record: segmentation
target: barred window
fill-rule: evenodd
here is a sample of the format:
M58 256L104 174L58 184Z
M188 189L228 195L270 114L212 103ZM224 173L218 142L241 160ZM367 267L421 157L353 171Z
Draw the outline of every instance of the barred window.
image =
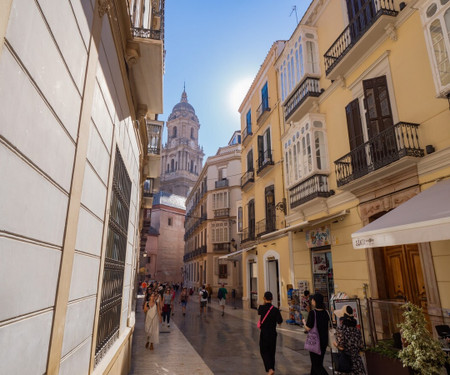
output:
M227 278L227 264L219 264L219 278Z
M97 365L119 335L121 312L123 283L126 253L129 212L129 207L131 195L131 181L126 170L120 151L116 150L116 154L110 208L110 214L108 222L108 229L104 267L102 283L100 309L97 334L97 338L95 354L95 364Z

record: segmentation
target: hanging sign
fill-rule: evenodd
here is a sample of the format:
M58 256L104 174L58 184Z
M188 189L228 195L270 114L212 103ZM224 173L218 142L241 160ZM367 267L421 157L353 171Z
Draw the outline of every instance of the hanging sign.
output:
M306 231L306 241L307 247L312 248L324 246L329 245L331 244L330 231L330 227L328 226L322 226L324 227L320 227L310 230Z

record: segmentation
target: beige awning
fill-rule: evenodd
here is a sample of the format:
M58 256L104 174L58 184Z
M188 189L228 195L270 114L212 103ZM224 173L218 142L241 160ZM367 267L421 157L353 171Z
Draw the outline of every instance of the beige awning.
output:
M240 257L242 254L243 253L254 249L258 246L254 245L249 247L224 255L219 257L219 259L225 259L234 260L240 258Z
M450 180L440 181L376 220L352 234L353 247L357 249L389 246L445 240L450 240Z

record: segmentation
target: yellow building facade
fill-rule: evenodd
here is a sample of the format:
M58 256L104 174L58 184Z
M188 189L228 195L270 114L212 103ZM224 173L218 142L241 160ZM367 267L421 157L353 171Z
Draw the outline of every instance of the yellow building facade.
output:
M339 292L362 299L367 296L374 312L379 313L370 323L380 336L389 335L392 328L378 324L381 311L394 311L398 306L393 302L405 299L422 306L433 324L448 323L450 312L450 234L448 211L434 202L425 201L442 194L442 203L450 199L450 188L447 179L450 175L450 113L449 109L450 77L449 55L450 3L443 1L318 1L313 1L275 63L281 127L281 155L287 205L286 228L286 252L291 254L295 288L300 281L306 282L312 292L321 292L329 302ZM424 223L426 214L436 217L434 224L443 229L439 232ZM406 206L416 213L423 207L422 218L409 215ZM423 190L437 187L436 194L422 195ZM403 229L417 235L400 235ZM427 212L433 204L437 207L433 212Z
M322 293L331 307L338 295L360 299L364 323L372 338L390 336L396 329L399 307L405 299L423 307L428 319L433 325L447 323L450 315L450 235L448 207L450 200L450 107L450 4L445 1L322 1L313 1L288 41L274 43L253 82L240 108L243 145L241 158L242 166L241 249L244 286L244 307L256 308L266 290L273 291L275 304L288 311L287 285Z
M241 180L242 198L241 205L238 209L238 216L241 239L240 251L235 256L242 256L243 278L243 292L244 308L257 308L263 301L264 291L273 292L274 305L280 306L283 312L288 310L286 287L293 282L292 257L289 253L288 234L284 231L286 202L284 192L282 158L280 143L281 131L280 122L282 111L278 98L278 86L275 62L284 47L284 42L280 41L273 44L239 109L241 116L242 150L241 154L242 174Z

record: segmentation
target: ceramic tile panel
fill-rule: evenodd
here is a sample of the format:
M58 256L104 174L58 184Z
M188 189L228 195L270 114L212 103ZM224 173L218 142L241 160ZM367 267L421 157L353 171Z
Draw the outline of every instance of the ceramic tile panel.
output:
M46 373L47 361L53 316L53 312L48 312L23 319L19 321L0 327L0 346L3 350L0 350L0 368L2 374L42 374ZM10 360L14 358L17 360Z
M27 0L15 0L12 5L6 38L37 85L56 113L71 136L75 140L77 136L81 102L81 98L52 37L35 2Z
M10 319L33 312L48 308L54 306L62 251L14 239L0 237L0 275L2 275L2 287L0 290L0 299L2 306L0 310L0 321ZM32 280L33 287L30 291L26 285L25 280Z
M96 84L94 89L94 93L92 111L91 115L97 129L105 145L110 153L113 133L113 124L105 103L100 87Z
M70 188L74 160L75 144L55 117L21 68L8 49L4 49L0 63L0 103L0 133L22 153L47 174L58 184L68 192ZM27 110L11 110L11 108L19 108Z
M8 176L8 184L0 184L0 212L8 212L8 215L0 215L0 226L3 230L38 240L61 246L64 232L68 199L67 195L51 183L24 161L4 146L0 144L0 176Z

